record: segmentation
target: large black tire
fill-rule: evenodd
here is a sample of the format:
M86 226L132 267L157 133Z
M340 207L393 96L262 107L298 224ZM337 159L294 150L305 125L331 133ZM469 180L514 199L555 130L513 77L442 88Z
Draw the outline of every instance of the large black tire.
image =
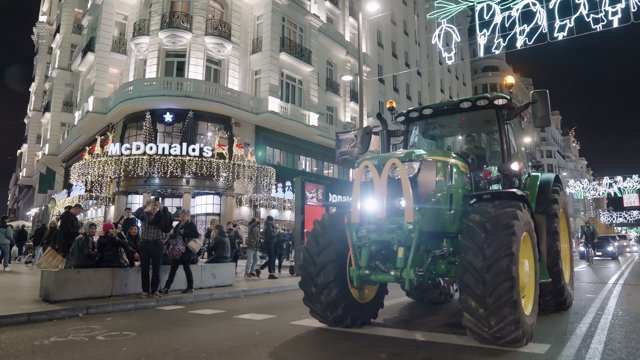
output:
M379 310L384 307L384 297L388 292L386 284L362 287L361 298L357 300L353 292L357 293L358 289L352 288L348 277L348 269L351 265L343 213L330 214L325 214L321 220L315 222L313 230L308 234L307 242L302 250L301 261L298 265L301 278L299 285L303 292L303 302L310 310L310 315L325 324L335 327L359 327L369 324L371 320L377 318Z
M552 282L540 284L540 309L556 311L563 311L568 309L572 306L574 295L574 284L573 253L566 195L560 184L554 184L546 206L543 210L546 222L547 258L545 263Z
M460 304L463 311L462 322L471 337L483 343L500 346L523 346L532 339L537 321L539 282L538 251L534 225L531 213L526 205L518 201L501 200L490 202L481 202L470 205L464 218L461 234L460 252L458 263Z

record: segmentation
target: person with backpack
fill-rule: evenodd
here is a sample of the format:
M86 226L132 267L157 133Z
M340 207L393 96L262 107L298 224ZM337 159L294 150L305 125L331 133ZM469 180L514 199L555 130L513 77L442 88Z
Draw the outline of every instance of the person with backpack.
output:
M141 275L142 289L141 298L146 298L150 296L157 298L162 297L159 292L160 278L159 274L163 255L163 242L165 235L163 229L167 222L167 218L163 218L168 212L161 203L158 198L151 198L135 211L134 216L141 221L140 248ZM149 272L151 266L151 280Z
M8 266L9 262L10 254L10 247L11 239L13 239L13 232L11 228L7 224L8 216L2 216L0 219L0 250L2 251L3 259L3 269L5 272L10 270Z

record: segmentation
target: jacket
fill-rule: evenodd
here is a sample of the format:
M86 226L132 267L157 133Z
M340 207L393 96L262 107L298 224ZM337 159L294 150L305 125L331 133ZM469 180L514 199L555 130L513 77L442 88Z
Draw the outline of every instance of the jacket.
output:
M13 233L12 229L5 224L0 224L0 245L10 245L13 238Z
M97 266L98 258L98 254L95 243L92 237L85 234L80 236L75 240L71 250L69 258L74 259L74 268L93 268Z
M259 231L260 223L257 221L249 225L247 240L247 248L255 251L259 249L259 241L260 243L259 235L260 229Z
M217 259L223 259L230 262L231 251L230 250L230 242L224 231L222 231L214 237L212 246L214 255L213 257Z
M25 245L28 239L28 234L27 230L20 228L15 233L15 237L16 245L20 247Z
M127 267L128 265L123 256L129 249L126 240L123 238L117 237L110 234L106 234L99 237L97 247L99 256L98 259L98 267Z
M183 239L186 245L190 240L199 238L200 236L196 226L192 221L188 220L183 224L180 222L176 225L172 231L172 237L175 238L179 236ZM190 262L194 256L194 254L187 245L185 251L179 260L182 262Z
M273 243L275 240L276 231L275 233L275 227L272 221L267 220L265 223L264 232L264 236L265 242L269 242Z
M68 254L72 245L74 241L79 235L80 228L80 224L76 216L69 211L65 211L60 218L60 223L59 230L57 234L56 243L56 249L59 253L64 254Z
M33 235L32 242L34 247L40 246L42 243L44 236L46 233L47 229L46 225L43 224L35 230Z

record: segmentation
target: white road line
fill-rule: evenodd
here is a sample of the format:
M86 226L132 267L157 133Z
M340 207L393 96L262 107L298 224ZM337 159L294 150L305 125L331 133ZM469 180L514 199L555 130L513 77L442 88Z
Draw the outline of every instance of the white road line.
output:
M311 318L293 322L289 324L318 328L323 328L337 331L382 336L404 339L440 343L483 348L496 349L506 351L530 353L541 354L545 354L550 347L550 344L532 343L520 348L506 348L481 344L466 336L438 333L388 328L373 326L369 326L361 328L331 328Z
M558 357L558 359L572 359L584 338L587 331L601 304L618 277L629 267L631 266L637 256L624 264L610 279L605 287L594 301L578 326Z
M580 265L574 268L574 271L578 271L585 270L587 267L587 265L583 264L581 265Z
M402 297L398 298L389 300L385 300L385 303L384 301L385 306L392 306L394 305L412 301L410 298L406 297Z
M249 313L247 314L246 314L234 316L234 318L248 319L251 320L262 320L272 318L276 317L274 316L276 315L258 314L253 313Z
M169 305L171 306L166 306L156 307L156 309L165 310L172 310L184 308L186 306L173 305Z
M599 323L585 360L599 360L602 354L609 327L618 298L625 281L631 270L635 261L635 260L629 262L633 264L628 267L624 274L619 280L610 297Z
M202 310L187 311L190 313L206 315L210 315L215 314L227 312L223 310L205 309L200 309Z

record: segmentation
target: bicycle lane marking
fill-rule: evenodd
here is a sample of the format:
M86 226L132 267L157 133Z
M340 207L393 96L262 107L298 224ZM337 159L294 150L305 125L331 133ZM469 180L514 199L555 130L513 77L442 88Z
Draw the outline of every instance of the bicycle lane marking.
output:
M596 314L598 309L611 288L615 284L618 277L629 268L632 267L637 258L637 255L625 263L610 279L605 287L594 301L578 326L558 357L560 359L573 359L584 337Z
M593 339L587 353L586 360L599 360L602 354L611 321L620 292L626 279L637 259L637 254L633 259L629 261L632 265L628 267L624 274L617 283L610 297L599 323Z

